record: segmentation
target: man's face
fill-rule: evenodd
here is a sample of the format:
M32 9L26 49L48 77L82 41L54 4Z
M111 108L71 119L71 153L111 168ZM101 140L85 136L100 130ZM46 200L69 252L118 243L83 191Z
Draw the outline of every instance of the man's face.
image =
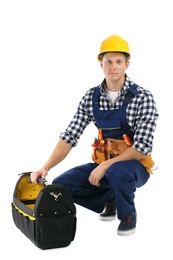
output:
M120 79L124 74L129 65L129 60L128 62L124 54L120 53L113 52L111 53L105 53L102 60L100 62L102 68L106 78L112 81Z

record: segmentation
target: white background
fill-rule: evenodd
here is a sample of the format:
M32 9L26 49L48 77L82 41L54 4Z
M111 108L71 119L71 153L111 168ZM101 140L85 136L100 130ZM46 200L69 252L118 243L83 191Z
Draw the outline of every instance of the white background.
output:
M172 246L172 195L171 158L172 130L171 125L172 97L170 93L172 88L172 48L173 44L172 35L172 1L167 0L139 1L130 0L120 1L113 0L89 1L72 0L60 1L16 0L12 1L2 0L0 4L0 105L1 125L0 132L1 186L0 192L1 204L1 245L0 258L5 257L32 259L69 259L142 259L173 259ZM64 130L75 112L81 98L88 89L101 83L103 76L102 71L96 58L99 51L100 44L103 39L112 34L118 34L129 42L131 53L131 63L127 73L131 80L150 90L154 95L160 115L154 141L153 159L158 168L145 186L137 190L135 199L138 216L137 229L134 235L126 237L117 236L116 230L119 223L118 219L109 223L105 223L98 220L98 214L77 206L77 214L78 222L75 240L67 248L48 250L44 251L35 247L14 225L11 213L11 205L13 192L19 173L38 169L44 164L57 142L60 132ZM51 182L54 177L73 166L90 161L93 138L98 134L91 124L85 131L78 145L63 162L52 169L49 174L47 181Z

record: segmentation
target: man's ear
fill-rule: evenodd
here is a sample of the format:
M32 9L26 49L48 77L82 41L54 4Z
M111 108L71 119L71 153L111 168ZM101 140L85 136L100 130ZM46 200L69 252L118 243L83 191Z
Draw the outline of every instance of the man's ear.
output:
M129 67L130 63L129 59L126 64L126 69Z

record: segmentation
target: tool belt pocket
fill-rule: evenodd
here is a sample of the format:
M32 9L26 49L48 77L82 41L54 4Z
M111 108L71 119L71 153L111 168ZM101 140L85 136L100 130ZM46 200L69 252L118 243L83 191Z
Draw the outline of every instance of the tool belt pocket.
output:
M103 144L99 144L94 147L93 150L92 156L92 160L98 164L99 164L106 160L110 159L110 158L120 154L128 148L128 146L125 142L124 140L119 140L108 138L106 139L105 139Z
M121 154L122 153L129 147L132 145L132 142L129 137L125 134L123 136L123 140L113 139L109 138L103 139L102 134L100 131L101 138L95 140L94 144L91 145L95 148L93 148L92 156L92 160L96 163L99 164L111 158ZM151 168L153 167L154 163L150 154L144 158L139 161L144 165L144 166L149 173L152 173L152 169Z
M128 146L124 140L120 140L108 138L107 140L106 138L106 149L109 154L115 155L115 156L120 154L125 151L128 147Z
M95 148L94 146L92 155L92 159L95 163L99 164L106 160L110 159L110 155L109 154L106 150L107 149L101 149L101 150L96 147Z

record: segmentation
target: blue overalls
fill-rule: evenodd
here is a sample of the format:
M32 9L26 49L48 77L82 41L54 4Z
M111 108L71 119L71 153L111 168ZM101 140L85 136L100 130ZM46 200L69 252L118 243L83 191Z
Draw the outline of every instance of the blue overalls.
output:
M118 218L121 220L128 216L131 212L135 210L135 205L134 201L136 188L140 187L146 183L150 176L144 166L138 160L129 160L117 162L111 165L103 178L101 179L99 187L91 185L88 179L91 172L99 165L95 163L89 163L75 167L65 172L54 179L52 183L61 183L69 189L72 195L74 202L75 203L87 208L98 213L102 212L106 203L112 195L113 192L116 202L116 206ZM94 114L97 124L97 129L102 129L104 138L122 139L122 134L127 134L133 141L133 134L128 125L126 118L126 108L130 99L138 93L136 89L137 85L135 84L130 87L125 97L123 104L120 109L112 110L99 110L99 105L100 91L99 87L95 87L93 99Z

